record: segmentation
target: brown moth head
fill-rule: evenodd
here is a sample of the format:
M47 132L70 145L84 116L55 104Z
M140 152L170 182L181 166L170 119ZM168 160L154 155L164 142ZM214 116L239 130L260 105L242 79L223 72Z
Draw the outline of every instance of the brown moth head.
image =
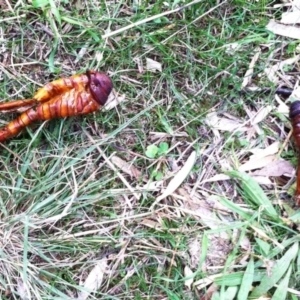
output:
M290 107L290 114L289 114L291 121L293 129L293 136L297 146L300 148L300 101L296 101L292 103ZM299 200L300 202L300 199Z
M86 73L89 80L89 86L91 93L93 97L99 104L103 106L106 102L111 91L112 91L113 85L112 81L111 80L105 73L89 70Z
M300 101L297 101L293 102L290 106L290 111L289 116L291 119L295 117L300 114Z

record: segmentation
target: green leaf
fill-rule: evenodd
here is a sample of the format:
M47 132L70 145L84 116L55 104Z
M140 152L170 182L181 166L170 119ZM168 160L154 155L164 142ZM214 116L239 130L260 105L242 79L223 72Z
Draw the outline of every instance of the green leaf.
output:
M145 153L147 157L151 158L155 158L158 152L158 147L154 145L149 145L147 148L146 153Z
M221 300L222 299L219 292L214 292L211 298L211 300Z
M290 217L289 219L293 222L296 223L300 223L300 211L297 211L291 216Z
M265 256L267 256L269 254L271 247L272 246L268 243L258 238L255 239L257 244L261 250L262 254Z
M58 46L58 41L55 39L53 44L51 53L50 54L48 63L50 71L53 73L55 72L54 59Z
M158 171L157 172L155 176L155 180L159 181L160 180L163 178L163 173Z
M35 8L39 8L44 7L49 5L49 1L47 0L33 0L32 3L33 7Z
M51 195L45 199L36 203L30 210L29 215L34 215L32 214L38 213L45 207L50 203L54 203L52 202L59 197L57 196L62 192L60 191L56 193Z
M51 11L55 18L59 24L60 26L61 24L61 18L58 8L56 6L55 2L52 0L48 0L51 8Z
M98 43L99 42L101 41L101 35L99 38L98 34L100 33L97 33L92 30L86 28L87 33L91 35L91 36L94 40L94 41Z
M161 122L167 133L172 135L173 133L174 135L174 132L169 122L163 117L161 117Z
M299 274L300 270L300 252L298 252L296 263L296 270Z
M247 196L252 202L261 207L264 208L265 211L270 217L278 219L279 218L277 213L271 202L264 192L260 186L252 177L247 174L243 172L235 171L229 171L231 172L227 172L227 173L230 177L235 178L241 181L241 185L243 190Z
M61 20L65 21L66 22L71 24L80 26L84 26L85 25L81 22L73 18L72 18L65 16L61 16Z
M276 262L272 269L270 273L271 275L267 274L263 277L259 286L255 287L250 296L252 298L258 298L260 297L270 290L280 279L283 276L290 265L292 260L296 257L299 247L298 243L297 242L288 250L280 260Z
M237 299L240 300L248 299L248 295L252 287L252 285L254 278L254 263L253 258L251 258L248 264L245 272L243 276L242 282L238 293Z
M223 197L218 197L219 201L225 206L232 211L240 215L243 219L248 220L250 220L252 216L252 215L248 213L245 209L241 208L241 206L234 203Z
M222 285L227 286L233 286L240 285L242 284L245 273L244 271L238 271L240 272L231 273L223 275L214 279L214 283L220 286ZM254 277L253 281L256 282L260 282L265 275L265 272L263 272L258 270L254 272Z
M158 153L158 155L162 155L166 154L169 149L169 147L167 143L165 142L163 142L159 144Z
M249 142L247 139L240 138L239 140L238 138L238 141L240 145L240 146L244 147L249 146L250 143Z
M236 286L230 286L232 287L228 287L225 292L220 294L220 296L224 296L222 297L221 298L221 299L232 300L236 299L236 295L238 290L238 287Z
M199 265L201 269L202 265L205 261L208 251L209 244L209 240L207 234L204 234L202 238L201 249L200 263Z
M154 169L151 173L151 178L155 178L155 180L159 180L162 179L163 175L163 173L159 171L155 170Z
M278 286L278 287L275 292L272 298L272 300L282 300L287 298L287 294L288 284L289 282L292 269L292 266L290 266L285 277L283 279Z

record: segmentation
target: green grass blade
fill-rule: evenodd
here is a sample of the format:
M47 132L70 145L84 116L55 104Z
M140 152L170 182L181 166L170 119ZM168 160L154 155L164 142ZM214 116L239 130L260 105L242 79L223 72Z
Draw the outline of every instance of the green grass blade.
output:
M190 0L160 1L60 1L54 0L0 1L0 102L33 97L38 89L47 85L52 96L62 99L61 106L71 107L81 96L90 94L90 83L85 88L75 80L62 80L61 85L69 85L70 91L60 95L47 83L92 69L105 72L113 81L114 89L110 96L112 106L91 114L33 122L20 133L0 144L0 202L2 242L0 252L0 299L18 299L27 296L19 290L24 286L30 299L77 299L98 260L107 257L106 281L88 297L95 299L154 299L158 297L172 299L198 299L213 282L208 298L224 300L248 298L253 289L263 283L263 297L288 297L294 300L292 290L299 291L300 253L293 260L286 258L289 249L300 242L298 231L299 214L288 207L285 185L286 175L292 175L288 162L296 167L298 159L292 142L281 148L290 122L279 98L274 101L274 93L283 78L297 77L295 70L298 42L278 36L265 28L269 20L285 11L285 7L274 8L270 1L227 0L221 1ZM254 155L267 154L278 155L284 164L282 169L271 162L263 170L275 177L272 185L257 185L249 175L233 171L231 180L216 173L220 169L245 164ZM193 151L200 153L189 175L181 186L160 202L152 214L149 209ZM21 108L17 113L0 112L0 124L2 128L21 113ZM284 66L271 78L264 70L272 70L279 64ZM9 129L27 124L26 114ZM154 155L145 155L149 145L156 147ZM285 44L284 53L276 50L283 40ZM185 266L194 272L189 277L184 274ZM284 258L282 271L276 266ZM271 275L272 287L265 287ZM52 105L51 116L59 107ZM188 285L186 280L193 280L193 287ZM291 291L285 294L288 283Z
M238 291L238 287L236 286L230 286L232 287L228 287L225 292L220 294L221 298L221 299L232 300L236 299L236 295Z
M259 185L252 177L247 174L243 172L233 171L227 172L227 174L232 178L234 178L240 180L242 188L245 193L250 200L257 205L264 208L264 210L270 217L275 218L279 218L278 214L270 201L262 189Z
M253 283L254 275L254 263L253 258L251 258L248 264L242 280L241 286L240 287L237 298L238 300L242 300L247 299Z
M284 255L279 261L277 261L271 271L271 275L266 274L262 279L260 285L255 288L251 294L251 298L256 298L260 297L271 289L280 279L284 275L286 271L289 267L292 261L296 258L298 251L299 247L299 243L295 243Z
M55 18L61 27L61 18L59 10L56 5L54 1L52 0L48 0L51 8L51 11Z
M55 72L55 68L54 61L55 55L57 51L58 45L58 41L56 38L54 41L52 50L49 56L49 58L48 63L50 71L54 73Z
M28 244L29 226L29 219L26 215L23 221L24 223L24 232L23 251L23 276L22 280L23 280L25 284L27 284L28 276L27 277L28 269L28 263L29 265L28 256Z
M286 275L280 283L274 294L272 298L272 300L282 300L286 299L287 295L287 290L291 274L292 270L292 266L290 266L288 270Z
M226 274L223 275L214 279L214 283L218 285L230 286L234 286L241 285L245 274L244 270L239 272L237 272ZM253 281L256 282L260 282L265 275L265 273L257 270L257 271L254 272L254 277Z
M44 7L48 5L49 5L49 1L47 0L33 0L32 3L33 7L36 8Z
M246 220L250 220L253 216L247 212L242 208L238 205L227 199L223 197L219 197L219 201L225 206L233 212L237 213L239 215L244 219Z

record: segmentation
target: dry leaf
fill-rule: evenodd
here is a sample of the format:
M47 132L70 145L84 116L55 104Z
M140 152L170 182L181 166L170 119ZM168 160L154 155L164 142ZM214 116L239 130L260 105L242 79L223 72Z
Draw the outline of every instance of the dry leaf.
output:
M232 158L229 157L225 157L221 159L219 159L219 164L222 170L227 171L228 171L232 170L231 163L230 159ZM227 178L223 179L226 180L226 179Z
M17 291L19 295L21 300L26 300L30 299L29 296L28 292L28 288L24 282L20 277L17 281Z
M170 195L179 187L189 174L193 167L195 163L196 159L196 153L194 150L190 155L187 160L183 166L169 183L166 189L163 193L163 194L158 197L157 198L155 202L152 206L157 203L161 200Z
M233 211L226 206L220 202L220 197L215 195L208 195L206 199L206 201L212 209L213 211L217 211L222 212L223 216L224 215L227 213L231 214L232 212Z
M149 132L150 137L151 141L155 141L159 139L163 139L173 137L187 137L189 136L186 132L182 131L184 132L175 132L171 134L164 132Z
M169 167L172 172L176 172L179 171L180 167L178 164L177 159L176 161L175 157L171 157L171 156L167 159L169 166Z
M257 48L253 51L256 52L251 61L249 65L249 67L244 76L244 78L241 86L242 90L244 88L251 83L252 77L254 70L254 68L255 64L259 57L261 53L261 52L260 48Z
M184 282L184 285L189 289L187 290L191 290L191 285L193 284L194 278L193 276L192 278L193 273L191 269L186 265L184 268L184 276L187 277L192 277L188 279L187 278Z
M270 81L276 84L280 83L279 82L279 77L277 74L277 72L283 70L284 67L290 65L297 63L300 57L299 55L298 55L291 58L281 61L278 63L270 67L266 67L264 70L265 73ZM288 80L288 76L286 74L285 76L285 80Z
M149 71L155 72L156 71L162 72L162 67L161 63L158 62L152 59L148 58L146 58L146 69Z
M277 65L276 67L272 66L273 67L267 67L264 69L264 73L266 74L268 79L269 79L270 82L272 82L277 85L279 82L279 78L276 73L277 73L278 69Z
M256 148L250 149L249 151L254 154L248 159L256 159L265 157L270 155L277 154L279 150L280 143L279 142L275 142L273 143L264 149Z
M264 149L254 148L249 151L253 153L254 154L250 156L248 161L242 165L240 166L239 170L248 171L256 169L259 169L264 167L270 163L277 160L277 158L275 154L277 154L279 150L279 142L274 142L274 143Z
M247 133L246 140L250 141L255 135L258 131L257 128L258 125L254 125L256 126L250 127L248 128Z
M108 111L114 108L122 102L123 102L127 101L124 94L123 95L119 95L113 88L113 90L110 94L106 103L103 109L103 110Z
M289 100L300 99L300 86L296 86L298 87L295 87L292 93L289 98Z
M4 1L6 0L0 0L0 6L3 10L8 8L8 6L6 2Z
M194 286L196 286L198 290L201 290L211 284L214 286L216 292L218 290L218 286L214 284L212 284L214 280L215 279L216 279L223 276L223 274L221 273L219 274L211 275L199 280L195 282L194 281ZM207 291L205 297L208 293L208 290L206 289ZM204 299L206 300L206 298L201 298L201 300Z
M260 168L264 167L272 162L277 159L277 156L275 155L271 155L267 156L258 158L251 159L247 162L242 165L237 169L240 171L248 171L256 169L260 169Z
M218 174L216 175L215 175L210 178L206 179L201 182L201 184L208 182L212 182L225 180L229 180L231 178L227 175L223 174Z
M214 130L214 129L217 130L233 132L235 129L239 128L239 130L244 131L247 129L241 127L243 123L237 120L229 119L230 118L218 117L218 116L216 112L212 112L212 113L207 114L205 122Z
M281 17L280 23L285 24L295 24L300 23L300 15L299 11L293 11L291 12L286 12L282 14L282 19Z
M142 60L140 57L136 57L132 60L137 64L139 72L140 73L142 74L144 71L143 67Z
M273 185L273 182L268 178L270 177L260 176L253 176L251 175L252 178L258 183L262 185Z
M159 191L161 188L163 184L163 180L155 181L148 180L148 182L140 189L147 191Z
M213 230L216 229L220 228L220 226L224 225L224 220L220 220L220 219L205 203L205 201L201 201L194 200L193 202L189 201L188 201L184 203L184 207L188 209L182 211L189 214L200 219L201 223ZM219 238L220 238L224 240L229 240L229 236L226 231L222 231L217 234Z
M214 126L218 121L219 119L216 112L212 112L207 114L205 120L206 124L210 127L213 132L214 135L216 139L220 139L220 134L218 130L214 128L213 124Z
M243 253L239 260L239 264L242 266L247 266L247 265L249 261L250 254L246 252L244 253Z
M264 112L261 112L261 109L257 112L249 110L247 109L249 108L245 108L245 110L250 119L251 123L252 126L249 126L247 129L247 134L249 141L256 133L259 135L263 134L262 133L262 131L258 125L259 124L257 124L260 119L265 117L264 114Z
M285 105L287 104L283 102L277 94L275 94L275 99L278 103L279 104L277 108L276 107L276 112L283 114L287 116L289 115L289 110L290 110L288 105ZM298 91L300 97L300 90L300 88ZM292 94L293 96L293 94L295 90L294 90ZM299 97L297 98L298 100L299 98Z
M280 22L284 24L295 24L300 23L300 11L299 6L300 8L300 1L298 0L296 0L291 2L292 8L292 10L287 12L285 12L282 14L282 18L281 18Z
M266 28L272 32L277 35L281 35L282 36L291 38L299 40L300 38L300 28L294 26L281 24L276 22L275 20L270 20Z
M157 231L163 231L161 224L157 222L147 218L145 218L139 223L141 224L148 227L156 230Z
M206 288L205 295L200 298L199 300L212 300L214 295L214 294L218 292L219 288L217 284L213 283L207 290ZM217 294L216 300L217 299L219 298ZM261 298L260 300L262 300ZM198 288L199 290L199 287Z
M200 262L201 250L201 240L198 238L192 238L188 243L188 251L190 255L190 264L192 268L196 269L198 266Z
M225 48L225 52L228 54L233 55L240 49L241 49L242 45L240 43L236 42L228 44L225 44L223 47Z
M85 281L84 286L83 284L84 290L85 291L80 292L77 299L80 300L86 300L89 296L92 293L98 290L100 287L102 283L104 274L106 270L107 266L107 259L101 259L91 271Z
M290 177L294 176L295 170L293 166L290 162L287 161L282 159L283 160L279 160L273 161L260 170L255 170L257 171L253 172L253 175L260 176L268 176L266 177L273 176L278 177L284 175Z
M125 173L137 179L139 179L142 177L142 173L134 166L132 164L125 161L116 155L111 157L111 162Z
M265 119L272 110L273 108L273 106L269 105L267 106L266 106L260 109L257 113L253 118L252 121L252 125L255 125L259 123Z
M240 246L243 250L248 252L251 251L251 243L248 237L246 236L244 236L240 242Z

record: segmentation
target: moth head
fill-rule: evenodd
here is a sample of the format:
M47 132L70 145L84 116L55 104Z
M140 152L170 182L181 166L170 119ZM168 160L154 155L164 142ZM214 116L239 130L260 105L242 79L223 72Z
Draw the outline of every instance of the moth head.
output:
M111 80L105 73L89 70L86 73L89 80L89 86L91 93L93 97L99 104L103 106L106 102L111 91L112 91L113 85L112 81Z
M290 110L289 117L292 118L293 118L300 114L300 101L294 101L290 106Z

